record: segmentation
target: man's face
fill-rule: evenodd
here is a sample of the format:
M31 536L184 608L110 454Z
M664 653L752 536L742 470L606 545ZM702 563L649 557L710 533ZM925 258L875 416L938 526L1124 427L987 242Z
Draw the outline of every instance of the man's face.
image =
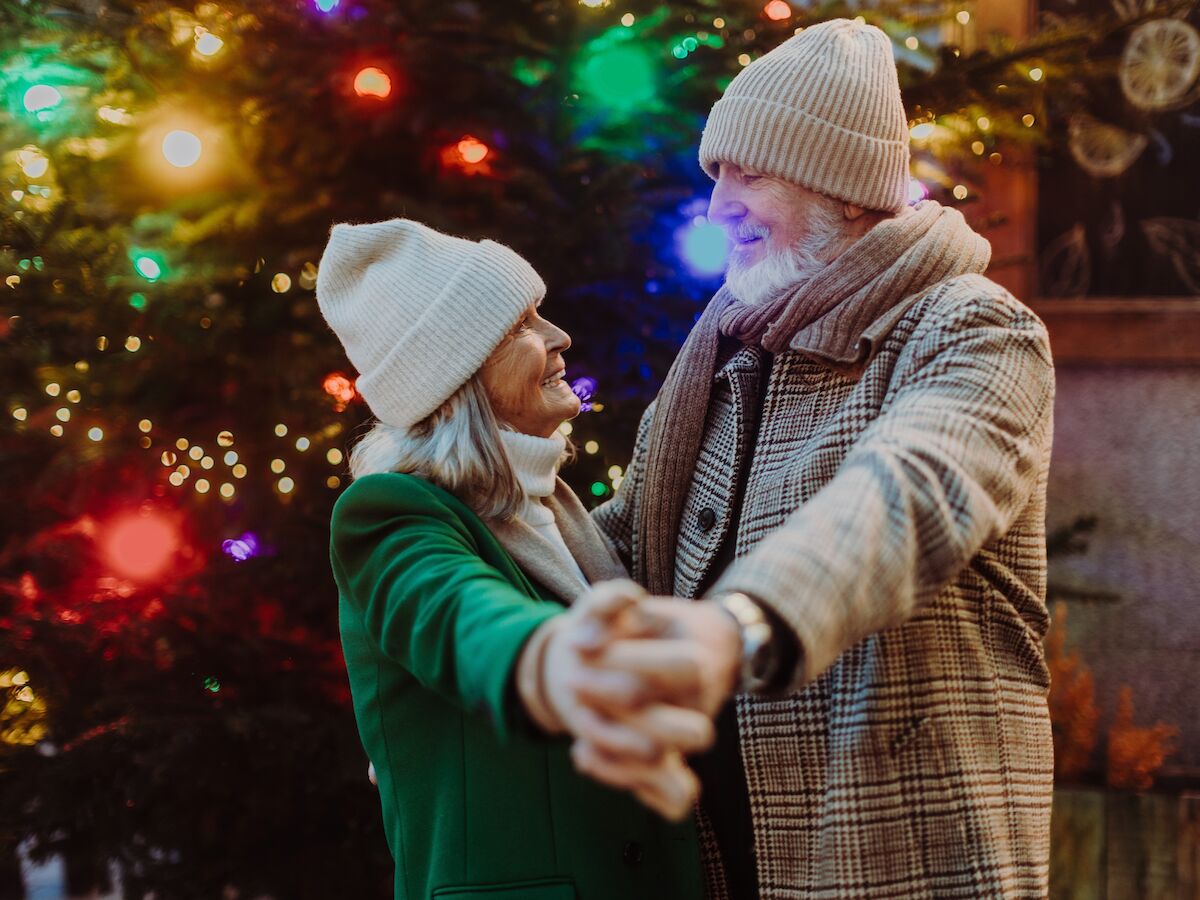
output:
M810 235L811 207L821 199L819 195L798 185L723 161L719 166L719 174L710 199L708 218L725 229L733 242L730 268L746 269L760 262L770 254L782 254L802 244Z

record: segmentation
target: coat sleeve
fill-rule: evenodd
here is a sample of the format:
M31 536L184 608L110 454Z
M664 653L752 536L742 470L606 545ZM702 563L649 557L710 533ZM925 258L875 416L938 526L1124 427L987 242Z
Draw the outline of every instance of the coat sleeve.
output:
M738 590L760 599L793 631L802 651L790 682L794 690L814 679L844 651L872 633L898 625L933 599L984 546L1003 535L1030 499L1049 452L1054 386L1053 369L1046 329L1036 317L1011 297L978 297L963 301L961 293L948 312L931 311L932 324L918 326L910 363L901 362L891 400L856 441L831 481L725 573L709 593Z
M619 556L627 571L634 571L633 564L635 551L637 511L645 474L645 463L648 450L650 428L657 403L656 399L646 409L640 421L632 458L613 497L592 511L593 520Z
M416 480L375 474L355 481L334 506L331 529L331 560L346 601L361 618L367 634L383 655L405 668L424 686L467 710L487 715L503 740L516 728L527 728L511 688L517 659L526 640L541 623L564 610L555 604L533 599L514 586L501 572L483 560L459 514Z

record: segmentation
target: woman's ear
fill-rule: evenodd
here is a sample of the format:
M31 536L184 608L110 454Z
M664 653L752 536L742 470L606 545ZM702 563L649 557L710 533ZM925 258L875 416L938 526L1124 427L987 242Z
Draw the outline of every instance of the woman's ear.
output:
M845 218L850 221L858 220L866 211L864 208L847 202L843 204L843 209Z

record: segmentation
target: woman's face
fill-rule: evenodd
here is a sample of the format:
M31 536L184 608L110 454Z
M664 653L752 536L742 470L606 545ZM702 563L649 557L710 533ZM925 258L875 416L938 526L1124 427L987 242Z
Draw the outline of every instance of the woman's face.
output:
M539 315L536 303L530 305L522 319L483 364L480 375L484 389L499 420L518 431L530 435L549 437L563 421L579 414L581 402L564 379L565 367L561 353L571 346L570 336Z

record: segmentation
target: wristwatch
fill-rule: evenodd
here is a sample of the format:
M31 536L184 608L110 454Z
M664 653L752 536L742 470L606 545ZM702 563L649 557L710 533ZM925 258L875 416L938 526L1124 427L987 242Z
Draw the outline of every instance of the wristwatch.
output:
M761 606L745 593L731 592L717 596L713 601L733 617L739 629L742 650L739 682L736 689L738 693L760 693L771 684L778 667L778 658L772 643L773 633L771 625Z

